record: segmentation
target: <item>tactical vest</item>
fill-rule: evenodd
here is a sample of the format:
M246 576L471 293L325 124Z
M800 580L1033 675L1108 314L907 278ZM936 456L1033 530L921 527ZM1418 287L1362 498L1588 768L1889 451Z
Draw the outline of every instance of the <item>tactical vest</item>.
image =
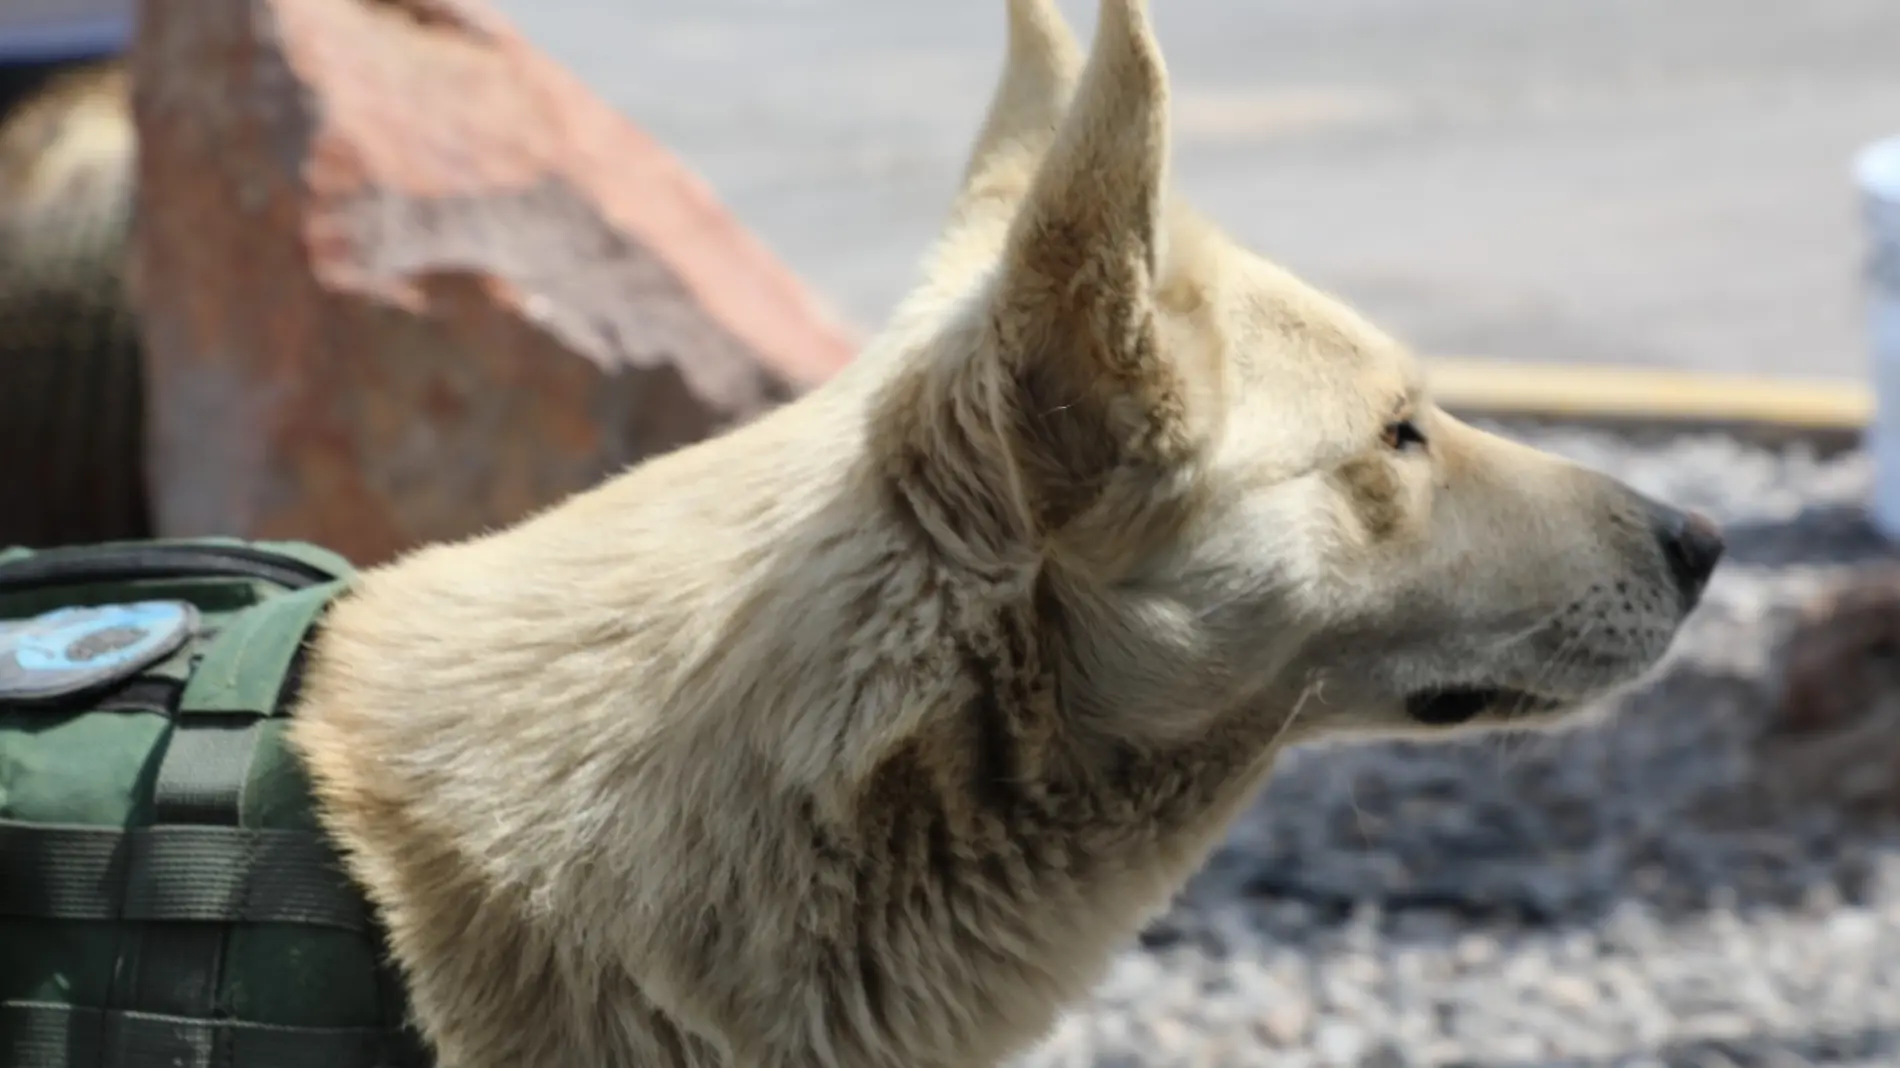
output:
M406 1026L404 996L373 915L315 820L307 780L283 742L309 631L352 573L344 559L309 545L196 538L0 552L0 1065L16 1068L400 1068L428 1063Z

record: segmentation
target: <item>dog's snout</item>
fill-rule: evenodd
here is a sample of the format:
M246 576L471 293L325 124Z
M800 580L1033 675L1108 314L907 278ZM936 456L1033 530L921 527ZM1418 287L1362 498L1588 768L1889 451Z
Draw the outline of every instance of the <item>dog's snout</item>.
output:
M1725 549L1725 543L1720 529L1713 520L1699 512L1679 510L1661 505L1653 505L1653 518L1664 556L1687 607L1693 607L1700 598Z

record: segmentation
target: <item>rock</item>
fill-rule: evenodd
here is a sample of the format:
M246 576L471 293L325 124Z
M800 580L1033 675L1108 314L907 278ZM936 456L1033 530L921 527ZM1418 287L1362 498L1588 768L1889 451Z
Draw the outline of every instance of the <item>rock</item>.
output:
M1316 1017L1311 1002L1299 995L1288 993L1262 1009L1255 1025L1266 1043L1272 1046L1289 1048L1300 1044L1305 1038Z
M1784 801L1804 801L1849 811L1892 813L1900 804L1900 567L1888 565L1860 569L1809 606L1774 655L1775 700L1760 748L1765 786Z
M1900 689L1900 567L1865 568L1815 600L1805 610L1782 644L1774 665L1779 687L1774 724L1778 732L1799 733L1844 728L1859 719L1881 695Z
M0 545L51 545L141 537L148 531L142 455L142 397L137 333L125 293L125 262L135 144L122 66L109 62L8 69L0 79L5 114L0 119L0 472Z
M685 168L475 0L141 0L133 63L139 160L136 302L149 355L153 508L159 533L310 538L371 564L425 540L457 537L514 520L628 465L747 420L827 376L848 361L853 340Z
M1325 1019L1319 1023L1313 1042L1314 1049L1323 1064L1340 1068L1352 1068L1357 1065L1367 1045L1367 1037L1359 1025L1343 1019Z
M1543 994L1555 1007L1568 1012L1582 1013L1593 1009L1599 1000L1599 994L1593 982L1579 976L1558 972L1541 978L1540 982Z

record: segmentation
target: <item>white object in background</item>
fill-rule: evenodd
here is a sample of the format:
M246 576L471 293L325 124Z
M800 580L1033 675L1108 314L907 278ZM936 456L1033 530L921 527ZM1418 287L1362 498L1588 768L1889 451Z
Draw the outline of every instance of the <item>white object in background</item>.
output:
M1900 541L1900 135L1866 146L1856 157L1855 168L1868 234L1867 282L1868 318L1876 410L1865 441L1874 464L1874 483L1870 511L1873 523L1886 537Z

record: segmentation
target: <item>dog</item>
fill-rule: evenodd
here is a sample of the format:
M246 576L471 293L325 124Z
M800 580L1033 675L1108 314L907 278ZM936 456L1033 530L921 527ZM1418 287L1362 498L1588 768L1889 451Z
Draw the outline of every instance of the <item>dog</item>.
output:
M1718 528L1596 473L1457 421L1433 404L1425 374L1406 348L1341 304L1230 240L1168 192L1168 76L1142 0L1106 0L1086 57L1049 0L1011 0L1007 66L920 284L853 364L822 387L727 434L654 459L506 530L415 552L369 573L333 607L312 647L292 733L328 829L387 926L419 1026L445 1067L968 1068L997 1064L1037 1041L1195 870L1286 746L1319 738L1538 726L1652 668L1696 604L1724 549Z

